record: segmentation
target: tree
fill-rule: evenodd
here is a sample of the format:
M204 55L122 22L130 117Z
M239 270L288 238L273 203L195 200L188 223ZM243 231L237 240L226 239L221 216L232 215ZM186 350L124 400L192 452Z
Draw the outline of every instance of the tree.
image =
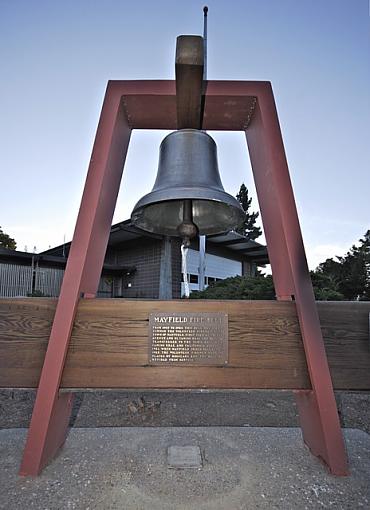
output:
M360 246L353 245L352 247L344 257L338 257L341 265L341 274L339 284L339 289L347 299L351 300L355 299L362 300L370 300L370 229L365 234L364 238L359 240Z
M1 247L14 250L16 249L16 244L15 240L5 233L3 231L1 227L0 228L0 247Z
M333 278L331 274L326 274L322 270L318 269L330 261L329 266L332 261L334 264L338 264L333 260L329 258L326 262L322 263L316 271L311 271L311 278L314 292L316 300L337 301L344 300L344 296L338 289L338 283L335 278Z
M359 240L360 246L353 245L351 249L342 257L335 257L339 260L335 260L331 258L320 264L316 270L311 273L314 285L319 292L323 295L328 293L333 296L337 293L337 298L333 297L331 299L362 300L370 300L370 229L365 234L364 238Z
M246 220L235 230L240 234L244 235L250 239L254 240L259 237L262 233L261 228L255 225L256 220L259 216L259 212L248 212L251 205L252 199L253 198L249 198L248 190L244 183L240 186L240 190L236 196L246 214Z
M190 294L190 298L195 299L225 299L238 300L242 299L249 300L275 300L275 291L271 275L265 276L259 273L256 277L244 276L240 276L232 277L213 283L203 291L194 291Z
M344 257L336 257L338 261L331 258L320 264L315 271L311 271L311 277L316 300L370 300L370 229L365 234L364 238L359 240L359 246L353 245ZM228 278L212 284L202 292L192 292L190 296L193 299L244 299L248 300L269 299L275 299L275 292L272 277L259 273L254 277L240 276Z

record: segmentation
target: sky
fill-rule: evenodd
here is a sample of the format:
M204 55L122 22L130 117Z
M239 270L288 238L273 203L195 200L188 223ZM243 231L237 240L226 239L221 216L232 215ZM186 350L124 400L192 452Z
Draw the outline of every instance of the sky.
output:
M176 37L182 34L202 34L204 1L192 0L178 2L167 0L130 2L122 0L0 0L0 227L17 241L18 249L39 252L62 243L72 237L106 85L109 79L174 79L174 61ZM208 79L237 80L270 80L273 87L309 264L312 269L329 257L344 254L370 227L370 24L368 0L208 0ZM132 137L113 222L129 219L134 204L152 188L157 170L159 145L166 131L135 131ZM244 133L209 132L217 142L220 171L225 190L235 195L243 181L253 197L252 209L257 210L258 206Z

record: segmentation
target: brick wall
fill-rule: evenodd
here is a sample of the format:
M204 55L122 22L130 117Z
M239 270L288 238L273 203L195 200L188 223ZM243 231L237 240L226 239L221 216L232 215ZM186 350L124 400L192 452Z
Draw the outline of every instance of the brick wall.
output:
M132 298L148 298L157 299L159 292L160 259L161 257L161 241L151 239L138 242L125 243L124 248L110 249L106 261L112 262L121 265L132 266L136 266L136 271L133 275L123 277L122 293L123 297Z
M136 271L133 275L120 278L115 277L115 296L120 296L128 298L137 298L158 299L159 295L159 285L162 244L161 240L150 239L137 241L127 242L122 246L114 246L108 247L105 259L105 263L137 267ZM179 299L181 296L181 255L180 248L181 244L180 240L175 239L171 239L172 288L173 299ZM131 287L127 286L131 283Z

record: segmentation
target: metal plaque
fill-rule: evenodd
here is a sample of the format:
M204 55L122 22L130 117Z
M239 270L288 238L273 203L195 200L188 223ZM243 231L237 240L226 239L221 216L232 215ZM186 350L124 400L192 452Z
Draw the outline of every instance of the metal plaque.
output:
M204 313L186 312L172 313L164 312L154 312L149 315L149 364L156 365L224 365L228 363L228 314L209 312Z

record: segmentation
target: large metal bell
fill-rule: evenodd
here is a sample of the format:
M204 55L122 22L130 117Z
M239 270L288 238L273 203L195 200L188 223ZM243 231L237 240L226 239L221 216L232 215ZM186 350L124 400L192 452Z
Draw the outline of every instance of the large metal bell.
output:
M235 228L243 222L245 215L240 203L233 197L225 192L221 182L218 168L216 143L206 132L193 129L183 129L170 133L162 142L160 148L159 166L155 183L152 191L139 200L132 213L131 219L134 225L146 231L170 236L193 237L197 232L200 236L226 232ZM195 225L195 232L187 232Z

